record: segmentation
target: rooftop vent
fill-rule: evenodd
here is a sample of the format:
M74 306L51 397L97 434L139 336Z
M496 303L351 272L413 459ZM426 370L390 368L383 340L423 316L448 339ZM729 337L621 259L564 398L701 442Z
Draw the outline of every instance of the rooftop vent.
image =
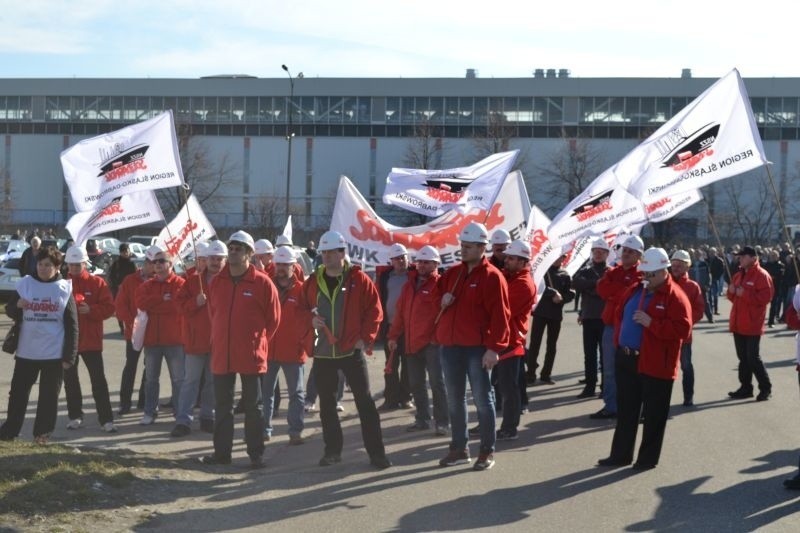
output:
M692 78L691 68L685 68L683 70L682 68L681 78L686 79Z
M472 68L468 68L466 71L466 79L474 79L478 77L478 72L476 69Z
M537 78L544 78L545 75L544 70L545 69L540 68L536 68L533 73L534 77Z
M550 68L546 70L546 76L549 78L555 78L556 76L556 69L552 68Z
M561 78L568 78L570 74L570 72L568 69L562 68L558 70L558 77Z

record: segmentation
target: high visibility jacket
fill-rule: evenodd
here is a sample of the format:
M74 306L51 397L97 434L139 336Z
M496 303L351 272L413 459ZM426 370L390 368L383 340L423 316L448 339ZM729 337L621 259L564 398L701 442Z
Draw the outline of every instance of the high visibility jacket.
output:
M435 325L435 320L440 308L440 297L438 283L439 276L436 271L417 289L418 272L410 269L408 273L409 279L403 286L397 303L396 312L388 334L388 339L396 341L403 335L406 354L413 354L418 352L434 341Z
M78 344L78 352L103 350L103 322L114 314L115 308L114 301L110 290L105 280L98 276L91 275L88 271L84 270L77 276L68 275L72 283L72 290L78 310L79 339ZM89 312L85 314L80 314L81 301L89 305Z
M145 333L144 346L165 346L182 345L182 318L178 303L178 293L186 280L171 271L169 275L164 281L154 277L146 281L136 289L135 298L136 307L148 313L148 320Z
M774 295L774 288L772 280L768 274L757 262L747 270L740 270L734 275L728 287L727 296L733 303L730 314L729 329L732 333L754 336L763 334L767 307ZM742 296L736 296L735 290L738 286L744 288Z

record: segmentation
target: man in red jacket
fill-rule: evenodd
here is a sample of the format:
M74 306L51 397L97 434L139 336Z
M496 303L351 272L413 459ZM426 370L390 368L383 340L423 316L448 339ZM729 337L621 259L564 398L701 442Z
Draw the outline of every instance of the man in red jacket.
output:
M273 257L274 272L272 279L278 291L281 305L281 321L270 345L267 371L263 378L262 387L263 409L265 424L265 440L270 440L273 432L272 421L274 405L274 392L279 372L282 368L287 387L289 403L287 411L287 418L289 433L289 443L295 445L304 443L302 433L304 426L304 365L312 348L314 338L310 311L301 307L302 285L294 274L294 265L298 264L294 251L290 246L278 246Z
M692 326L701 320L705 310L705 300L702 289L698 283L690 279L688 272L691 265L691 258L688 252L684 250L676 250L671 257L671 277L679 285L686 295L690 303L692 312ZM682 375L682 384L684 399L683 405L688 407L693 406L694 384L694 371L692 361L692 336L690 331L689 338L683 343L681 348L680 363Z
M186 281L178 293L178 302L183 315L183 345L185 354L183 382L176 407L176 424L171 433L171 437L182 437L190 434L194 407L197 402L199 392L200 416L200 427L203 432L214 433L214 392L210 364L211 341L210 340L211 328L207 302L207 291L211 281L224 267L227 256L227 246L222 242L217 240L209 243L198 243L196 248L203 244L203 267L187 277Z
M346 260L346 243L343 236L335 231L327 231L320 239L319 250L322 256L322 264L303 284L303 306L314 315L311 322L318 335L314 351L314 373L320 401L320 414L325 450L319 466L328 466L341 462L343 437L336 407L339 370L343 372L352 392L361 423L363 441L372 465L379 469L389 468L392 464L385 454L379 415L370 391L367 365L363 351L370 350L375 340L383 316L377 288L366 274Z
M767 307L773 298L774 289L771 277L760 265L757 252L751 246L745 246L737 254L740 268L733 277L728 287L727 296L733 303L730 314L729 329L733 333L735 348L739 362L738 373L740 388L728 393L729 397L736 399L752 398L753 394L752 378L754 374L759 385L759 393L756 397L756 401L767 401L771 396L772 384L760 355L760 341L763 334Z
M277 289L266 274L250 263L255 244L252 237L244 231L237 231L228 239L228 263L212 280L208 289L208 304L211 328L211 370L213 374L215 402L214 453L200 459L205 464L230 464L233 444L234 420L234 391L237 373L242 382L242 401L245 417L244 429L247 452L252 469L265 467L263 458L264 442L264 418L257 405L262 378L267 369L269 345L281 319L280 301Z
M160 390L160 375L162 360L166 360L172 386L171 405L178 406L178 398L184 375L184 353L181 334L182 322L178 300L179 291L185 282L184 278L177 276L172 270L172 260L168 252L156 245L152 245L145 254L154 264L154 276L135 289L135 306L148 314L144 340L145 364L145 402L144 413L139 425L152 425L156 419Z
M613 438L610 456L598 461L598 466L625 466L632 462L640 416L644 416L643 434L634 470L648 470L654 468L659 461L669 410L672 388L677 375L681 344L690 336L692 322L691 306L684 292L671 278L668 271L670 260L662 248L650 248L644 253L638 269L645 274L643 283L628 288L620 297L615 318L615 343L617 347L615 358L618 402L617 423Z
M105 280L89 273L86 267L90 259L84 247L72 246L67 251L65 256L74 297L77 305L79 330L78 353L80 357L74 364L64 370L64 385L67 401L68 415L70 419L67 425L67 429L78 429L83 424L82 395L78 372L78 361L83 359L90 377L92 392L102 430L108 433L116 433L107 382L102 358L103 340L103 321L114 314L114 304L111 292Z
M415 422L405 430L409 432L429 430L431 417L426 382L426 371L433 397L435 428L436 434L442 436L447 434L449 419L445 383L439 355L440 347L434 343L435 318L439 310L439 295L437 286L439 275L437 270L440 263L440 256L437 250L431 246L424 246L418 252L415 259L416 268L408 271L408 281L404 284L396 306L396 310L387 337L387 346L393 357L399 357L397 352L399 339L403 337L406 350L405 357L409 375L410 386L416 407ZM395 365L387 365L393 372L397 372Z
M442 345L442 364L444 372L452 432L448 455L439 461L440 467L471 463L468 445L466 391L466 382L469 378L474 403L477 409L480 432L480 456L473 467L476 471L490 469L495 463L493 455L496 441L495 405L490 382L490 371L498 362L498 354L504 351L509 343L509 322L510 314L507 282L501 272L489 263L485 255L489 241L487 229L482 224L470 222L460 232L461 250L461 263L450 268L440 277L441 309L435 335L436 341Z

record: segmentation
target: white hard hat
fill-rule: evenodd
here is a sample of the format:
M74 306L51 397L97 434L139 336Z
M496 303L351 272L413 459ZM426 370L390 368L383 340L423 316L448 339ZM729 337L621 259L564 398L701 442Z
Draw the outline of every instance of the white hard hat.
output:
M287 246L292 246L293 244L290 238L282 234L277 237L276 242L276 247Z
M228 253L226 244L220 240L216 240L209 243L208 242L207 257L227 257Z
M233 242L236 242L247 245L252 252L255 248L254 241L251 235L244 231L240 230L233 233L228 240L228 245Z
M167 251L161 247L157 245L150 245L145 252L145 256L147 260L151 261L155 260L157 255L161 253L165 253Z
M254 243L254 252L256 255L271 254L275 251L272 244L269 240L265 239L260 239Z
M199 242L195 244L195 254L197 258L206 257L208 256L209 243L205 242Z
M287 264L296 263L297 261L294 250L290 247L286 246L281 246L274 252L273 262L278 263L282 263Z
M460 242L467 242L488 244L488 232L485 226L481 223L471 222L464 227L459 236Z
M85 263L89 261L88 254L84 247L78 246L72 246L67 249L65 258L65 262L69 264Z
M639 236L635 235L630 235L622 241L621 246L627 248L637 251L641 254L644 250L644 245L643 241Z
M514 256L521 257L529 261L531 257L531 250L530 245L526 242L522 240L516 240L511 242L504 252L506 256Z
M646 250L638 267L638 270L644 272L653 272L667 269L670 265L670 260L666 251L662 248L653 247Z
M406 247L402 244L398 243L394 243L390 248L388 255L390 259L406 255L408 254Z
M687 263L690 267L692 263L690 255L687 251L683 250L678 250L673 253L671 260L678 260Z
M610 248L607 243L605 239L601 238L599 238L592 242L591 249L601 249L606 251L610 251Z
M339 249L346 248L345 240L342 234L336 231L331 230L326 232L321 236L318 248L319 251L329 251Z
M491 244L508 244L512 243L510 233L504 229L497 229L492 233L491 240Z
M423 260L441 262L440 256L437 250L433 246L427 245L421 248L418 252L415 258L416 261Z

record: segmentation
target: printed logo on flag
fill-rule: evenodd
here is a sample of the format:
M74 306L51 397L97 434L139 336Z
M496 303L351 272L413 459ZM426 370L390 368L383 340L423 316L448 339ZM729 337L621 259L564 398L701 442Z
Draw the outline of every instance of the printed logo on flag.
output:
M111 182L133 173L138 170L147 169L145 155L149 148L148 144L140 144L127 149L122 144L118 143L114 145L114 150L109 152L100 147L100 154L103 159L99 166L100 170L98 177L104 176L107 182Z
M447 203L457 203L462 199L469 184L473 181L473 177L468 175L449 173L442 173L440 176L435 173L425 181L426 191L426 195L440 202Z
M588 220L605 211L612 210L611 197L613 193L613 188L591 197L586 201L576 206L573 210L572 216L573 216L579 221L583 222Z
M529 243L531 247L531 257L538 255L547 243L549 240L549 238L543 229L535 229L529 239Z
M662 137L653 142L662 154L662 168L669 167L678 172L689 170L695 166L707 156L713 155L712 145L716 139L720 129L720 124L711 123L702 127L690 135L686 135L681 127L672 130Z

